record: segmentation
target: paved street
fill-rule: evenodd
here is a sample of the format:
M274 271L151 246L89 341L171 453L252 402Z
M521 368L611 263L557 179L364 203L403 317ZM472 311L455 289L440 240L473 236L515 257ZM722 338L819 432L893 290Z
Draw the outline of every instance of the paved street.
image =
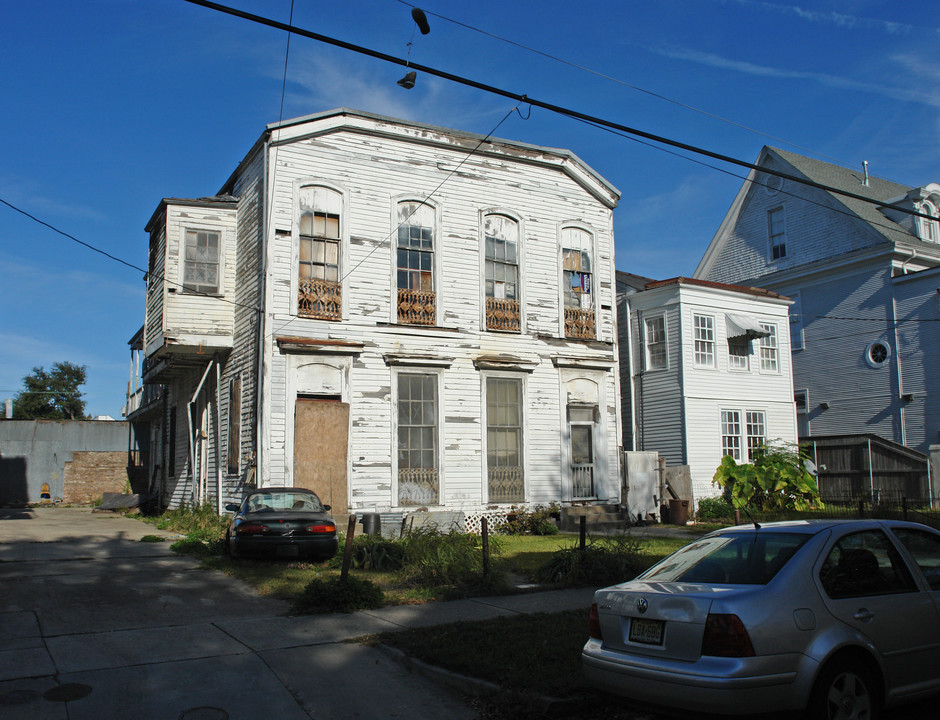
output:
M477 715L467 700L404 666L387 653L344 640L376 632L529 612L546 612L589 607L593 591L584 589L396 607L350 614L287 617L285 603L259 596L251 588L220 573L201 570L197 560L170 552L168 543L141 543L143 534L166 534L138 521L82 509L54 508L30 510L0 510L0 716L4 720L195 720L256 719L263 700L263 716L285 720L420 718L472 719ZM888 712L884 720L933 720L938 716L934 700ZM631 713L626 699L617 720L658 720L650 711ZM598 717L612 717L609 704ZM592 717L589 708L577 720Z

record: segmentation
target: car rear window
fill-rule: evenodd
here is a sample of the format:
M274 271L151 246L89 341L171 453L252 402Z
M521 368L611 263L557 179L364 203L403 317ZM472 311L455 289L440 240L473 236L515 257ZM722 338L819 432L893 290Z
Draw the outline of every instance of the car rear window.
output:
M728 534L704 538L689 545L670 556L640 575L638 579L666 582L686 582L690 583L763 585L770 581L808 539L810 535L759 531L745 534Z
M309 512L323 512L324 508L317 496L309 493L283 492L254 493L247 500L247 510L251 512L266 511L286 511L293 510Z

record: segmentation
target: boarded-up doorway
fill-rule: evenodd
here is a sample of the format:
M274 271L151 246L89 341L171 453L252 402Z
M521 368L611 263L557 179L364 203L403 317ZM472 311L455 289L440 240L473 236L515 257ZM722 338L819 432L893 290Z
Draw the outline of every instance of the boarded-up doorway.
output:
M298 397L295 406L294 441L294 485L315 491L322 502L331 506L332 512L343 514L348 511L347 464L349 405L336 398L310 397Z

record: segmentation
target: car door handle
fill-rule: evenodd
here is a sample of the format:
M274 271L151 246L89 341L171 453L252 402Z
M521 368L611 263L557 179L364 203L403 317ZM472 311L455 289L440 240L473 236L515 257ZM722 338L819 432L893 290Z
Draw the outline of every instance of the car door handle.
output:
M866 608L861 608L853 615L853 619L858 620L863 622L867 622L873 619L874 613Z

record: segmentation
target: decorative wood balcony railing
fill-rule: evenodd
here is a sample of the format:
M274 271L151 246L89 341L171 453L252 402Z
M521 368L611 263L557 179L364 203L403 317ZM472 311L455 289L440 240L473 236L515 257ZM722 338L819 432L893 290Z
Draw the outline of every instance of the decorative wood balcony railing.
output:
M435 505L439 504L439 477L437 468L400 468L398 472L398 486L399 503L404 506L416 506Z
M342 290L341 283L318 279L304 279L299 282L298 309L298 315L304 317L328 320L341 320Z
M595 339L596 335L595 328L595 317L592 309L573 308L565 307L565 336L569 338L586 339Z
M485 300L486 324L487 329L518 332L521 330L520 313L520 302L516 300L487 297Z
M398 288L398 323L433 326L436 324L435 295L434 291L422 291Z
M519 467L490 467L488 471L488 500L492 503L507 503L524 502L524 482L523 469Z

